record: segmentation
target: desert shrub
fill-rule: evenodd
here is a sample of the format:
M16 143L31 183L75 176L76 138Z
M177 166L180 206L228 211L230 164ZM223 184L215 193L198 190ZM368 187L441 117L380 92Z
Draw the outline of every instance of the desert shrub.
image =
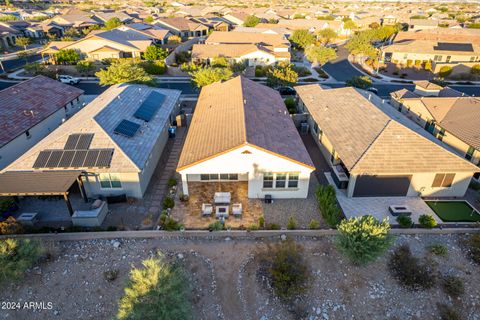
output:
M412 225L412 220L409 216L405 215L399 215L396 219L396 220L401 228L410 228Z
M452 67L448 66L445 66L441 67L438 73L440 77L445 78L449 76L452 72L453 71Z
M314 229L318 229L320 228L320 224L318 220L312 219L309 224L309 229L316 230Z
M212 67L220 67L225 68L230 66L230 64L226 57L217 57L212 59L211 64Z
M0 235L19 234L23 233L23 227L12 215L5 220L1 222L0 223Z
M459 320L463 319L461 317L454 308L448 305L441 303L437 303L437 307L439 311L440 320Z
M118 320L131 319L143 319L147 320L162 319L192 319L191 291L190 281L184 268L178 263L168 262L164 256L159 254L159 255L143 261L141 268L135 268L131 270L129 280L123 296L119 302L119 308L116 317Z
M259 226L255 224L252 224L247 227L247 231L255 231L259 229Z
M164 61L158 60L156 61L145 61L141 63L141 66L145 71L146 72L151 75L161 75L165 73L167 69L166 64Z
M287 225L287 229L289 230L293 230L297 229L298 225L296 219L293 217L289 217Z
M410 68L413 64L413 60L409 59L408 59L406 63L407 67L409 67Z
M259 254L260 268L260 272L266 277L273 288L275 294L282 299L288 300L293 298L302 293L306 290L309 278L308 268L304 258L303 247L297 244L291 239L270 247L266 251Z
M177 185L177 180L173 178L172 178L168 180L168 187L172 187Z
M470 72L472 73L470 74L476 75L480 75L480 64L476 64L472 66Z
M174 207L175 203L174 204L174 199L170 197L166 196L168 197L165 197L163 201L163 205L164 209L169 209L170 207L170 209Z
M475 234L471 236L470 236L466 242L466 247L468 254L473 261L479 264L480 264L480 234Z
M464 287L464 283L462 279L462 278L455 276L444 276L441 281L443 291L450 296L455 298L461 296L464 292L465 291Z
M219 221L216 221L212 223L208 226L208 230L211 231L220 231L224 229L224 225Z
M321 212L322 216L328 224L332 227L336 227L336 226L340 220L341 216L341 212L337 205L336 200L335 189L330 185L327 186L321 185L316 189L316 197L319 208Z
M424 70L428 71L432 71L432 64L430 60L426 60L428 61L425 61L424 66Z
M241 62L231 62L229 68L230 68L232 72L237 73L243 72L247 67L247 62L243 61L244 62L240 61Z
M82 74L89 74L94 73L92 72L96 70L96 68L93 62L93 61L89 60L82 60L78 62L75 67L78 72Z
M104 277L108 282L112 282L117 279L119 271L118 269L106 269L108 270L104 271Z
M267 72L267 69L261 66L258 66L258 64L255 68L255 77L265 77Z
M198 71L201 67L201 65L191 62L189 63L182 63L180 67L180 70L184 72L193 72Z
M393 238L387 234L390 229L390 226L387 220L379 221L372 216L369 215L365 216L343 220L338 226L339 233L336 239L336 244L340 251L344 253L350 261L356 264L365 264L375 260L378 257L384 253L390 246L392 242Z
M422 228L433 228L437 226L437 221L432 217L434 216L425 214L419 217L419 223Z
M292 114L296 113L296 103L294 99L295 98L289 97L284 100L285 105L288 110L290 114Z
M428 252L438 256L447 256L448 252L448 248L446 245L440 244L434 244L427 247Z
M268 230L280 230L281 228L279 224L273 223L269 223L266 228Z
M42 256L42 247L38 241L27 239L0 239L0 282L8 280L17 280L22 277L26 270L34 266Z
M182 52L175 53L175 60L177 64L180 64L187 63L190 61L191 55L190 53L186 51L182 51Z
M389 270L394 278L401 284L414 290L431 288L435 283L435 278L431 263L425 262L421 263L417 257L413 256L408 245L404 244L396 248L389 258L388 265Z
M34 63L29 63L24 66L25 71L27 71L27 72L35 75L40 73L45 70L45 66L43 64L36 62L32 62Z
M420 68L422 63L422 61L420 60L415 60L415 66L416 68Z
M265 228L265 219L262 215L260 218L259 216L258 224L259 228L263 228L261 229Z
M298 76L301 77L310 76L312 74L310 70L306 67L302 66L297 66L295 64L293 68L296 73L297 71Z
M372 86L373 83L371 78L368 76L355 76L350 79L346 81L346 86L350 86L362 89L366 89Z
M164 226L163 224L163 229L166 231L176 231L180 230L181 226L180 224L171 217L168 217L165 221Z

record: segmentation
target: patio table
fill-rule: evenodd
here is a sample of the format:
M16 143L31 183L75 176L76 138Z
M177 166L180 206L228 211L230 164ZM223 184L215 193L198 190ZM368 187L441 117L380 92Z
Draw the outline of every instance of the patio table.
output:
M217 204L229 204L231 201L231 193L229 192L216 192L214 195L214 203Z

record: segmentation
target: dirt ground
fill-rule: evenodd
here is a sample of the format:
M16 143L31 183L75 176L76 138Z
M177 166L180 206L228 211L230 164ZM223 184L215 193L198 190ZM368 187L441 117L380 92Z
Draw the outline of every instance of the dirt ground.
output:
M281 239L236 240L227 237L222 240L191 239L178 239L118 240L119 244L109 240L98 240L54 243L55 258L28 272L23 281L13 284L4 284L0 291L0 302L53 302L51 310L0 310L0 319L112 319L117 309L117 302L122 295L131 267L140 265L141 261L159 250L184 263L192 276L195 319L295 319L286 306L273 296L260 279L255 253L265 248L268 242L277 242ZM386 267L387 255L365 267L353 267L334 247L332 237L302 238L295 239L302 245L312 278L309 290L304 299L308 319L423 319L439 319L436 302L452 305L462 314L462 319L471 320L480 319L480 267L474 264L466 257L460 245L461 235L429 235L425 236L398 236L395 245L408 242L414 254L419 257L430 256L425 247L431 244L440 243L447 245L450 253L445 257L431 257L436 264L439 274L450 274L462 277L465 282L465 292L461 299L453 300L446 295L438 284L434 288L424 291L410 291L400 286L391 277ZM111 283L104 279L103 271L113 268L119 270L118 278Z

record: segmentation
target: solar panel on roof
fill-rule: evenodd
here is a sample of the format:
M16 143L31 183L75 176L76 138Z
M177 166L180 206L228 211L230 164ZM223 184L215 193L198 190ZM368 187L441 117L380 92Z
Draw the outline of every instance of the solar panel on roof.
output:
M84 167L94 167L96 164L98 156L100 152L99 150L89 150L86 156L85 162L84 163Z
M127 137L133 137L136 133L140 127L140 125L131 121L127 120L122 120L117 126L114 130L114 133L119 134L121 134Z
M53 150L45 166L46 167L50 168L54 168L58 167L61 157L63 153L63 150Z
M76 147L77 150L85 150L89 148L94 135L92 134L81 134Z
M75 151L73 150L68 150L64 151L62 156L57 167L66 168L70 167L72 161L75 154Z
M456 43L438 42L438 45L434 47L435 50L454 51L468 52L472 52L474 51L473 47L471 43Z
M76 151L71 164L71 167L83 167L84 165L85 159L87 154L87 150L79 150L77 151Z
M80 138L80 134L71 134L73 135L69 135L69 136L66 143L64 147L65 150L73 150L75 149L79 139Z
M146 121L150 121L158 110L163 104L166 98L166 96L153 90L146 99L134 114L134 117Z
M40 152L33 166L33 168L43 168L45 167L50 156L52 151L50 150L46 150Z
M109 167L110 165L114 150L112 149L103 149L105 150L100 150L100 152L95 166L98 167Z

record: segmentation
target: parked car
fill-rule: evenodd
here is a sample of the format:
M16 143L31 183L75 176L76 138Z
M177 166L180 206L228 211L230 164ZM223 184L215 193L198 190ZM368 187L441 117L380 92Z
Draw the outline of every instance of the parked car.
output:
M295 95L296 93L296 92L292 87L286 86L285 87L281 87L277 88L277 92L278 90L281 95Z
M81 79L77 78L67 75L59 75L58 80L63 83L70 84L76 84L80 82L80 80Z
M376 94L377 96L378 94L378 89L373 87L370 87L366 89L366 90Z

